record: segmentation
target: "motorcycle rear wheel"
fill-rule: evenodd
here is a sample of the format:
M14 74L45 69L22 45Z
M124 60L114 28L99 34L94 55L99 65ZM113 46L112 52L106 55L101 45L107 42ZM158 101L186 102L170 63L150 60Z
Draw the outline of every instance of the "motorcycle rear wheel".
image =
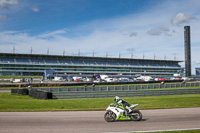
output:
M104 116L104 119L108 122L112 122L116 120L116 116L114 112L110 111L107 111Z
M130 116L130 119L134 121L140 121L142 118L142 113L138 110L133 110L133 114L134 113L137 115Z

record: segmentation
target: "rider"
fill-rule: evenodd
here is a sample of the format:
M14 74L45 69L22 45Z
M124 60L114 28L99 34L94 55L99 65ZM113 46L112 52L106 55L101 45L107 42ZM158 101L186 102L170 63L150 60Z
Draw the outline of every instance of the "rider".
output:
M114 101L117 103L115 104L121 105L126 109L128 110L128 114L129 113L132 111L129 106L130 106L129 103L128 103L124 100L122 98L121 100L119 96L115 96Z

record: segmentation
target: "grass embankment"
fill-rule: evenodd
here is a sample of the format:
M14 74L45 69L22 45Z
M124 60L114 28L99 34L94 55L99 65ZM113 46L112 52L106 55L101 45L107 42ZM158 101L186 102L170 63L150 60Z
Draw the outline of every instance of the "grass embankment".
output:
M99 110L105 110L108 105L109 104L113 102L113 98L108 98L88 99L73 99L57 100L51 99L53 100L42 100L31 98L28 96L24 96L12 95L9 93L0 93L0 111L53 111L81 111L86 110L84 111ZM200 94L194 94L190 95L182 95L162 96L140 97L125 97L124 99L131 104L139 103L140 105L136 108L139 109L154 109L175 108L196 107L200 107Z

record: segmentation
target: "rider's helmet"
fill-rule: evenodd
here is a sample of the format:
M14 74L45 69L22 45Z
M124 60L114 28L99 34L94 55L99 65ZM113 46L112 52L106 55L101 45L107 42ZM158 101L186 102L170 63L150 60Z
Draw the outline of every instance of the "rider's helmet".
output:
M114 101L117 102L119 101L120 97L116 96L115 95Z

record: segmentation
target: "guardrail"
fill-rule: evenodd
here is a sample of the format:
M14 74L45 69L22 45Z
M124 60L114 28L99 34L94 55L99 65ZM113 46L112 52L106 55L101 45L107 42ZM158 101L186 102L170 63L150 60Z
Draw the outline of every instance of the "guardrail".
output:
M109 86L89 87L78 87L58 88L31 88L34 90L39 90L43 91L52 92L53 95L52 96L53 99L70 99L89 98L102 98L113 97L117 95L123 97L129 97L148 96L153 96L170 95L174 95L193 94L200 94L200 86L200 82L195 82L197 83L186 83L166 84L157 84L141 85L121 86ZM177 88L180 87L199 87L199 88L187 89L158 89L161 88Z
M65 91L69 92L74 91L72 92L89 91L127 91L143 89L153 89L166 88L170 88L187 87L200 87L200 82L191 82L189 83L181 83L165 84L154 84L140 85L136 85L120 86L105 86L89 87L74 87L58 88L31 88L33 89L45 91L50 92L67 92Z
M83 92L61 92L63 93L57 92L53 93L53 99L73 99L90 98L108 98L116 96L116 95L122 97L132 97L149 96L154 96L171 95L176 95L193 94L200 94L200 87L198 90L198 88L196 89L173 89L155 90L145 90L127 91L99 91L93 92L95 91Z

